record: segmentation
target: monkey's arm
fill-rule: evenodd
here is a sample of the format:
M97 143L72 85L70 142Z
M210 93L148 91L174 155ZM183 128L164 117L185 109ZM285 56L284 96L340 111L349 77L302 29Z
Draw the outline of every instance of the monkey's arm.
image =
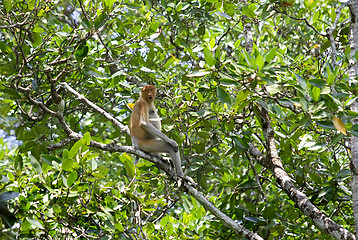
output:
M164 134L156 128L148 121L141 119L140 126L141 127L153 135L159 138L160 138L166 142L173 146L175 152L179 151L178 150L178 144L173 140L169 138Z

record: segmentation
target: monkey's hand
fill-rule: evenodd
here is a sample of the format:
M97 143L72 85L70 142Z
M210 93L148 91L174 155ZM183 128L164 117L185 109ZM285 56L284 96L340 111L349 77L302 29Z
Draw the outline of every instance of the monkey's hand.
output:
M176 141L170 139L169 144L172 145L173 148L176 153L179 149L178 145Z

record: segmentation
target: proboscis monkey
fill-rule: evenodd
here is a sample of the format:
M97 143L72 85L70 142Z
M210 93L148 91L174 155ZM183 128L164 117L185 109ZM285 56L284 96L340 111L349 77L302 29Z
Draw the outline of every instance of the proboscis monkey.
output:
M159 153L169 153L174 164L178 177L183 178L184 174L181 168L181 162L179 150L177 142L169 138L161 132L161 121L154 104L154 100L156 95L156 88L150 84L142 88L139 100L134 105L129 124L130 134L133 146L147 152L156 154Z

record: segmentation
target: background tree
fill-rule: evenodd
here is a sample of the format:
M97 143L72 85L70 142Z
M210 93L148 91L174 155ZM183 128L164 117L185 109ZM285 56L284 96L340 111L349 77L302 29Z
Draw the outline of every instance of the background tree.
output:
M6 0L0 3L0 57L1 81L0 126L7 136L15 135L22 144L10 150L2 143L0 171L2 177L0 201L3 235L18 238L64 238L165 239L311 239L354 239L354 219L349 181L351 172L349 167L351 151L350 137L357 136L357 127L350 122L357 114L351 106L356 100L356 75L348 71L356 60L355 45L349 42L349 28L355 24L354 2L342 3L335 1L271 1L255 2L203 0L193 1L22 1ZM140 85L151 84L158 86L157 104L165 133L179 143L186 173L198 182L197 188L188 184L178 190L175 182L174 169L163 158L156 158L131 147L127 126L132 104L138 98ZM143 158L134 166L135 156Z

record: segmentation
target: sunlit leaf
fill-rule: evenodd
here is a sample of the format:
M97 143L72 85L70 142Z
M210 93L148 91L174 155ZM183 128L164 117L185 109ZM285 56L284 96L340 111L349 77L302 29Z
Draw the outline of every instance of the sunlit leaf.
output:
M210 72L208 71L202 70L198 70L200 71L195 71L191 73L186 75L188 77L200 77L210 74Z
M73 171L67 178L67 183L68 187L71 187L75 181L76 181L78 176L76 171Z
M316 102L318 101L320 97L321 89L317 87L313 86L312 91L312 97L315 102Z
M128 107L132 109L133 109L134 103L127 103Z
M256 15L248 6L244 6L242 10L242 13L247 16L251 18L255 18L256 16Z
M27 216L26 220L32 225L32 228L36 229L36 228L40 229L44 229L43 225L37 220L32 218L28 218Z
M97 169L97 163L96 159L91 159L90 162L91 170L93 171Z
M299 75L295 73L295 75L300 86L305 90L307 90L307 84L305 80Z
M32 166L37 172L39 174L41 174L42 173L42 169L40 163L38 161L33 155L29 154L30 162Z
M206 63L210 66L212 66L216 64L216 60L213 55L211 51L207 48L204 48L204 55Z
M229 104L231 104L231 100L230 96L226 91L226 90L220 87L217 87L217 95L221 102Z
M5 7L6 12L9 12L11 9L13 5L12 6L12 1L10 0L4 0L3 3Z
M215 12L216 14L227 19L231 19L231 16L223 12L217 11L219 12Z
M72 159L65 159L67 160L63 161L62 166L61 164L62 170L67 171L72 171L72 167L74 164L74 160Z
M196 95L198 99L200 102L204 102L205 100L203 96L200 92L196 92Z
M346 128L342 120L338 118L335 116L333 116L332 120L335 127L338 131L345 135L347 134L346 132Z
M82 139L81 139L77 141L72 147L69 152L69 153L68 157L71 158L72 158L77 154L79 153L79 149L82 147L83 143Z

